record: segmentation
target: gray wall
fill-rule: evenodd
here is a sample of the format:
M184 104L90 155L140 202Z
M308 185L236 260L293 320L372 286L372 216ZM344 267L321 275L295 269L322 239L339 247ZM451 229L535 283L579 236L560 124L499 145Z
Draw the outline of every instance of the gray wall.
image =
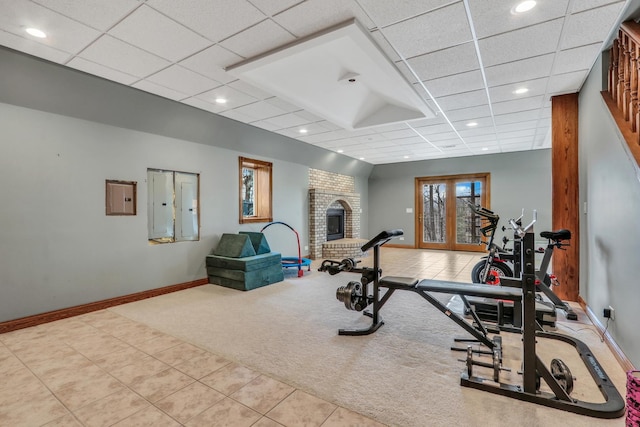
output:
M608 323L608 330L618 345L635 366L640 366L640 344L637 327L640 323L640 286L637 261L640 253L640 230L638 214L640 210L640 171L602 98L600 91L607 88L603 85L602 58L594 66L587 81L580 92L579 104L580 206L587 205L587 213L581 212L581 245L580 294L604 326L603 309L611 305L615 310L615 320Z
M519 217L525 209L524 223L529 224L533 210L537 209L538 219L535 228L536 232L551 230L551 153L549 149L532 151L425 161L375 166L369 179L369 230L372 235L384 229L403 228L405 235L404 242L395 242L412 245L416 242L415 217L416 212L414 178L419 177L487 172L491 173L491 209L501 216L501 225L508 226L507 219ZM412 208L414 213L406 213L406 208Z
M243 155L273 162L273 220L287 222L299 232L302 246L308 245L308 171L311 167L356 177L356 190L367 200L368 178L372 165L203 111L0 47L0 181L0 221L2 232L0 240L0 321L8 320L174 284L205 278L204 258L214 247L222 233L261 229L265 224L238 224L238 156ZM151 245L147 242L147 167L200 173L201 241ZM105 216L105 179L138 181L137 215L131 217ZM265 231L272 249L286 255L297 255L296 235L284 226L272 226ZM368 223L364 211L363 228Z

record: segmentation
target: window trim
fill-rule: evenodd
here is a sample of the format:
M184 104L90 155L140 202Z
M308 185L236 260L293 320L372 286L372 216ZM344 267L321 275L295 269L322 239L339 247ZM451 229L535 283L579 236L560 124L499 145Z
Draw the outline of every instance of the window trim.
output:
M239 157L239 166L238 170L239 178L239 188L238 192L239 198L239 224L249 223L270 222L273 220L272 211L272 177L273 163L244 157ZM243 168L250 168L256 171L254 178L256 182L254 182L254 216L245 216L243 213Z

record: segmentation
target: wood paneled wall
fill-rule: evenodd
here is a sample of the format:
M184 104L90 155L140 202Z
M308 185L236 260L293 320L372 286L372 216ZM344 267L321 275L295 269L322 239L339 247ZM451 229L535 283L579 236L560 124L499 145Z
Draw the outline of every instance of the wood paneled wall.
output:
M561 299L571 301L578 301L579 291L579 220L580 216L579 199L578 148L578 93L552 97L552 225L554 231L563 228L569 229L572 233L571 245L562 250L555 250L553 257L553 273L557 276L561 286L552 289Z

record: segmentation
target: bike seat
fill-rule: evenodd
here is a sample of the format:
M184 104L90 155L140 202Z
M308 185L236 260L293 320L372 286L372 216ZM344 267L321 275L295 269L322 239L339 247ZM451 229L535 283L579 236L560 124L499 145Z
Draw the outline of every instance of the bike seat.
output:
M555 241L570 240L571 238L571 231L566 229L559 229L561 230L551 231L546 231L539 233L542 238L550 239Z

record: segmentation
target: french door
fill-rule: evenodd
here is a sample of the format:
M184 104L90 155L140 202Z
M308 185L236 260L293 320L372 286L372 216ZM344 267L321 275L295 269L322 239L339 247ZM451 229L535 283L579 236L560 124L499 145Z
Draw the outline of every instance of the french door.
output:
M415 178L416 206L416 248L468 251L485 251L484 246L479 244L482 238L480 231L481 225L481 218L474 214L470 208L469 204L490 208L489 203L490 173L479 173L473 174Z

